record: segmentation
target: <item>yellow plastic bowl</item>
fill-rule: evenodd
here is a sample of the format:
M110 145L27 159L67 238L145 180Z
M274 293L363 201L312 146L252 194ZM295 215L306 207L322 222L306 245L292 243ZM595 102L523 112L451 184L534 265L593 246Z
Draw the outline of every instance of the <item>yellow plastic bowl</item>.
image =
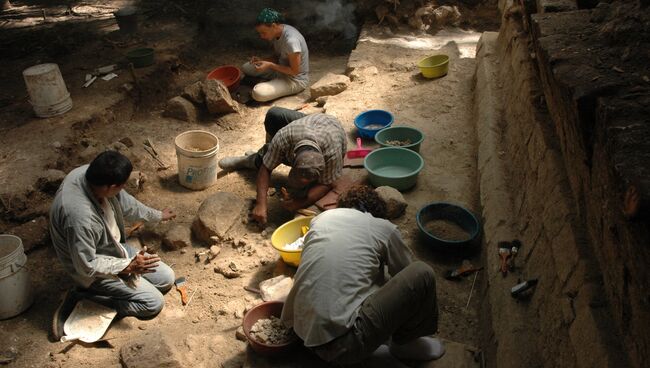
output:
M421 60L417 64L423 76L427 78L435 78L443 76L447 74L449 65L449 56L441 54L437 55L430 56Z
M271 240L272 245L279 253L283 261L287 264L296 267L299 265L301 256L302 249L294 250L284 250L285 245L293 242L298 238L303 236L301 228L304 226L309 226L314 216L308 216L306 217L299 217L285 223L275 230L272 235Z

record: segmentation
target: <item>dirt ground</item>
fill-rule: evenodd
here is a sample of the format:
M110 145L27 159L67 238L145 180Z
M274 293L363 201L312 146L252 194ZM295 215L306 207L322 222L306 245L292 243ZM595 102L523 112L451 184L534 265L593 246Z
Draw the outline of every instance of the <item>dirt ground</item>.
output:
M217 185L202 191L191 191L179 186L173 138L184 130L199 129L211 131L220 138L220 158L260 147L264 140L262 120L267 109L273 105L294 108L309 100L308 91L267 104L244 106L241 113L217 117L203 116L200 122L191 124L161 116L165 102L217 65L241 63L259 50L237 48L211 49L192 44L194 34L190 24L149 19L136 41L118 36L114 22L97 20L100 37L67 55L53 58L38 54L2 62L3 101L9 101L0 108L0 196L3 200L2 232L45 213L51 199L34 189L34 183L49 167L67 171L90 160L96 151L128 136L136 145L129 151L136 169L148 176L143 191L136 195L143 202L155 208L172 207L178 214L173 224L190 225L201 202L216 191L230 191L248 200L255 197L254 172L220 173ZM443 30L435 36L413 34L405 30L391 30L371 24L364 27L355 50L349 55L311 49L311 78L313 83L327 72L343 73L348 69L375 66L379 73L353 81L345 92L329 98L324 111L337 116L349 133L349 146L356 136L352 118L366 109L379 108L394 112L395 124L419 127L426 136L420 152L426 161L415 188L403 194L409 205L405 214L395 221L417 257L431 264L437 274L440 315L439 336L472 347L479 347L479 317L475 303L482 294L476 289L468 305L472 277L455 283L442 278L445 271L460 264L464 257L435 253L419 237L415 217L418 209L431 201L456 202L479 214L476 173L476 134L471 117L475 45L480 33L453 29ZM306 352L296 353L298 357L290 363L261 360L246 349L246 344L234 338L245 307L259 301L256 295L242 289L279 273L291 274L293 270L283 265L269 243L270 231L294 216L282 210L276 199L271 197L269 223L266 231L253 224L238 223L230 234L245 241L246 247L222 246L222 252L212 264L195 263L194 253L205 249L205 244L195 243L190 250L167 252L161 249L158 236L147 237L145 244L159 250L164 261L173 266L177 276L186 276L193 302L184 308L175 289L166 295L166 305L159 317L146 322L129 317L115 322L106 334L107 343L100 346L51 342L47 339L51 318L62 292L72 286L71 280L62 270L51 246L40 247L29 253L28 267L31 273L35 299L34 305L20 316L0 322L1 350L13 349L19 353L12 367L120 366L119 349L130 342L140 340L159 331L170 344L174 355L185 365L198 367L283 366L320 365ZM75 106L65 115L47 119L34 118L25 94L20 72L30 65L51 60L58 62ZM98 80L88 89L81 88L85 74L91 69L118 61L126 50L143 44L156 48L157 65L135 71L143 88L141 97L123 90L123 84L132 82L126 70L118 71L119 77L107 82ZM416 61L433 53L445 53L451 58L448 76L428 81L417 72ZM139 143L150 137L170 168L160 171ZM229 280L214 271L214 263L225 260L236 262L243 276ZM149 226L144 234L164 234L173 223ZM285 182L286 168L273 174L274 186ZM363 179L363 169L345 169L345 174ZM448 359L444 366L461 366L461 362ZM477 265L482 262L476 253L468 258ZM12 209L15 200L24 205ZM374 142L364 141L364 145L374 147Z

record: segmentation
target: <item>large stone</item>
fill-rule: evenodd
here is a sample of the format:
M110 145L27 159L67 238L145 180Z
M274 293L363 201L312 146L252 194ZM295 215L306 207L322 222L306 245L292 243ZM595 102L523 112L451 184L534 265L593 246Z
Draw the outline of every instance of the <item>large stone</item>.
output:
M387 218L391 219L396 218L402 215L407 207L407 203L404 198L402 194L396 189L389 186L382 186L375 189L380 198L386 203L387 207Z
M163 116L169 117L188 122L195 122L198 116L198 112L194 104L186 99L180 96L176 96L168 101Z
M48 220L45 216L41 216L15 227L8 231L8 234L14 235L21 238L25 252L29 252L35 248L42 245L48 244L50 240L48 224Z
M181 368L183 366L176 357L176 353L173 349L171 344L169 344L159 331L154 331L134 338L120 349L120 359L123 367L128 368L157 368L161 367L168 368Z
M232 99L228 90L223 83L217 80L210 79L205 81L203 84L203 89L205 96L206 107L211 114L217 114L239 112L239 107L238 103Z
M293 285L293 280L291 277L287 277L282 275L260 282L259 287L261 297L265 301L285 301Z
M310 87L311 98L314 99L321 96L329 96L338 94L347 89L350 83L350 78L347 76L338 74L328 73Z
M203 105L205 102L205 95L202 82L199 81L186 87L185 88L182 93L181 96L186 99L199 106Z
M197 212L197 215L192 225L192 231L196 239L208 244L214 244L213 236L223 239L232 226L238 221L243 212L246 208L246 202L235 194L228 192L217 192L204 200Z
M165 234L162 240L163 249L168 251L172 251L187 247L191 245L191 231L189 227L185 225L179 224L174 224Z
M45 175L37 179L35 186L41 191L51 195L55 194L58 188L66 175L63 171L52 169L50 169L45 172Z

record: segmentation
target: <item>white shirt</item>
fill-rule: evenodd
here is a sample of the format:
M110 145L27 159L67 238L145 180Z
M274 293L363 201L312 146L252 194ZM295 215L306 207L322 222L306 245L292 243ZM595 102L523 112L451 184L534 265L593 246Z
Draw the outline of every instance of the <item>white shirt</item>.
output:
M412 262L412 253L404 243L396 226L390 222L353 209L340 208L326 211L314 218L306 235L300 264L294 278L294 284L285 302L282 314L282 320L287 327L292 327L307 347L323 345L346 333L354 323L361 305L365 299L378 289L384 278L384 266L388 266L388 272L392 277Z

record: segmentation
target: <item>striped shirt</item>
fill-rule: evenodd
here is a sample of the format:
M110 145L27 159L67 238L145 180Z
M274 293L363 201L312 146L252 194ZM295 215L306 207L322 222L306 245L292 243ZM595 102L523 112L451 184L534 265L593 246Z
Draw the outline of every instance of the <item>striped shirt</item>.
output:
M278 131L271 141L268 150L263 158L263 163L266 168L272 171L281 163L290 166L295 162L295 148L299 142L307 141L315 144L324 156L325 166L319 178L319 183L327 185L331 184L342 175L343 161L347 148L347 142L344 130L339 121L333 116L319 113L308 115L292 122Z

